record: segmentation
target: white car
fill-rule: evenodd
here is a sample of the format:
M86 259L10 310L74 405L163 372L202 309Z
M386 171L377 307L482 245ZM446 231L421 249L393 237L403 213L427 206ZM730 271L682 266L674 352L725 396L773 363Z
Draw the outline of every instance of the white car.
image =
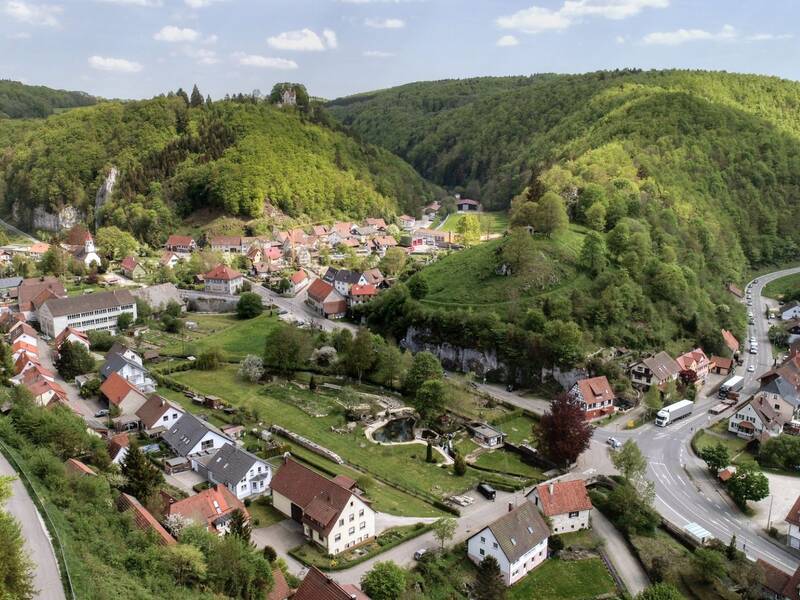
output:
M616 449L622 446L622 444L617 438L613 437L609 437L606 443L612 447L612 449Z
M755 366L753 365L749 365L747 368L747 372L750 373L754 373L755 371Z

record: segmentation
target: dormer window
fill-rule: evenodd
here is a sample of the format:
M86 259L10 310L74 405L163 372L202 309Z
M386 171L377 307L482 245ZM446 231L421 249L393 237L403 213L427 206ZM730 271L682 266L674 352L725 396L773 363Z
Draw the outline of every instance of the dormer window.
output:
M517 544L516 539L512 537L510 540L513 546L516 546Z

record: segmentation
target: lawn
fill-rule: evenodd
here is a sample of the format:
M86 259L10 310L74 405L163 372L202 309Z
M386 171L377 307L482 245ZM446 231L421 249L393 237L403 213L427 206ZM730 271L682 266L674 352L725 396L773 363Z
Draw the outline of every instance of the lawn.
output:
M216 371L190 371L172 374L176 380L202 393L217 395L234 405L256 410L264 425L275 423L311 439L337 453L352 465L386 480L399 487L406 487L440 499L463 492L475 486L485 475L471 468L464 477L456 477L450 468L443 468L425 462L425 446L421 444L396 446L371 444L365 437L360 426L354 432L338 433L331 428L341 429L346 421L342 414L329 414L323 417L312 417L297 406L301 401L309 405L319 401L319 394L280 385L262 386L245 382L236 377L236 366L227 365ZM294 399L291 403L280 400L281 397Z
M239 360L250 354L261 356L264 351L266 336L279 322L277 318L267 312L251 320L239 320L233 315L193 315L188 318L197 323L198 327L193 331L188 330L178 335L168 334L160 330L149 332L146 340L162 347L165 354L198 354L209 348L215 347L221 349L229 359Z
M510 588L507 595L508 600L529 600L533 598L540 600L560 599L579 600L586 600L607 594L613 594L616 590L616 585L602 560L598 558L592 558L576 561L564 561L557 559L549 559L522 580Z
M532 430L535 425L537 425L537 421L530 417L525 415L521 415L511 420L496 425L506 434L506 440L513 444L519 444L526 440L530 442L534 441L534 436Z
M753 456L745 450L748 441L737 437L727 432L717 433L707 430L700 430L693 439L693 445L698 452L709 446L713 446L720 442L727 448L732 459L737 457L744 458L748 461L754 460ZM739 462L735 459L734 462Z
M512 452L501 450L495 450L490 452L486 452L480 455L475 463L477 466L496 471L540 480L544 480L545 478L541 470L522 461L519 455Z
M502 234L508 229L509 223L508 213L502 212L496 212L472 213L478 216L481 226L481 234ZM441 230L448 232L456 232L460 222L465 215L463 214L451 214L448 218Z
M445 380L449 396L448 409L460 416L471 419L490 422L508 413L508 409L501 405L479 394L458 379L452 377Z
M787 294L797 292L800 288L800 274L793 274L773 281L767 284L763 290L763 295L775 299L780 300L784 298Z
M264 496L251 503L247 509L252 519L254 528L264 528L286 519L286 517L271 505Z

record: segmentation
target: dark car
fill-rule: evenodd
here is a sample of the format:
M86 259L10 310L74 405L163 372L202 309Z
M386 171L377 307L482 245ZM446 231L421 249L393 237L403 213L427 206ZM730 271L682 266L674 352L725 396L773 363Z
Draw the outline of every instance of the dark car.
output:
M496 490L488 484L484 483L480 483L477 488L480 493L486 498L493 501L496 499Z

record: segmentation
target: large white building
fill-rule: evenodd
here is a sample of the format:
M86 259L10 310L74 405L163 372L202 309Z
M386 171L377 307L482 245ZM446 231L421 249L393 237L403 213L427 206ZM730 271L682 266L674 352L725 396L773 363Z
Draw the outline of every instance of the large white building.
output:
M200 456L192 459L192 469L205 476L211 484L223 484L240 500L263 495L269 491L272 474L272 470L269 464L252 454L229 442L212 455Z
M467 556L478 566L486 556L493 556L498 562L505 584L509 586L517 582L547 559L549 530L547 525L535 506L529 500L517 507L510 507L510 511L502 517L482 529L467 541Z
M54 338L69 326L80 331L102 330L117 331L117 318L124 313L130 314L135 321L137 314L135 299L128 290L115 290L113 291L96 293L73 297L48 299L37 311L42 332Z
M273 478L271 483L274 508L303 526L304 535L323 549L325 553L333 555L368 541L375 536L375 514L368 502L356 489L356 481L344 476L338 476L332 480L325 477L291 459L287 459Z

